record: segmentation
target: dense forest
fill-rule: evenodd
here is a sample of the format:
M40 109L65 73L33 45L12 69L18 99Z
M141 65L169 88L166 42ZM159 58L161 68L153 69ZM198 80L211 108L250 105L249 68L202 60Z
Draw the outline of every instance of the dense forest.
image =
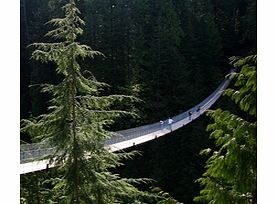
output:
M103 54L97 54L92 58L86 58L78 61L83 70L87 70L92 73L96 79L109 85L102 91L104 95L131 95L139 99L122 105L118 102L115 106L136 113L135 117L125 114L110 124L106 128L113 131L125 129L159 121L176 115L190 108L200 102L216 89L225 76L233 66L237 67L245 77L250 77L249 70L243 67L256 67L255 58L246 58L241 61L235 58L228 59L233 56L239 56L243 58L250 55L256 55L256 0L233 0L227 1L207 0L80 0L75 3L80 11L80 17L86 23L82 26L83 34L76 37L76 41L89 46ZM205 167L213 165L206 163L208 155L199 155L200 151L209 147L213 148L219 144L213 144L220 136L209 139L210 131L218 129L226 129L220 122L222 120L221 111L210 113L210 118L204 115L187 126L165 137L131 148L127 152L137 150L141 152L130 159L123 158L124 165L117 167L113 172L127 178L149 178L155 180L154 185L169 193L171 197L182 203L193 203L201 200L200 191L202 187L196 180L200 178L205 171ZM20 0L20 7L20 109L21 119L31 118L47 113L51 94L41 92L37 84L58 84L63 83L63 71L56 75L56 63L47 61L43 62L34 60L35 56L31 57L36 49L29 44L43 42L48 43L53 42L50 35L44 36L53 26L47 22L52 19L62 18L64 14L60 8L72 1L64 0ZM51 179L56 173L53 169L21 176L21 191L22 203L49 203L51 187ZM226 96L222 97L213 109L219 108L229 111L224 120L230 120L227 116L230 112L243 119L248 121L247 133L255 130L256 111L252 110L255 98L250 102L239 96L234 96L234 92L230 89ZM23 132L20 137L22 143L40 142L32 135ZM234 202L232 196L227 203L256 203L253 198L247 201ZM203 178L198 181L209 190L208 180ZM245 187L236 191L252 191L255 196L255 189L249 189ZM235 87L245 85L244 81L231 84ZM215 125L206 132L206 127L214 121ZM251 142L251 153L255 152L255 145ZM139 190L145 190L148 186L144 183ZM236 102L243 101L237 107L230 98ZM131 201L124 197L126 203L140 203ZM253 186L253 181L249 178L248 184ZM150 197L151 203L159 202ZM204 200L208 201L212 197L206 196ZM250 108L243 103L250 103ZM253 174L252 170L247 175ZM201 196L206 194L202 191ZM252 86L250 90L255 91ZM256 160L252 158L253 164ZM225 203L221 201L216 203Z

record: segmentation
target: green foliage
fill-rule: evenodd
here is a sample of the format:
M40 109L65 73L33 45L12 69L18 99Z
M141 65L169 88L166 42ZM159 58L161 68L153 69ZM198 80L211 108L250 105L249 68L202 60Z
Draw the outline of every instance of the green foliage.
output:
M257 58L256 56L249 56L245 58L239 58L235 57L231 58L231 64L240 71L237 73L233 73L230 77L235 79L235 83L234 86L239 90L231 89L231 88L226 90L225 94L231 97L232 100L236 102L243 111L248 112L250 115L257 116L257 81L257 74L256 70Z
M132 114L126 111L116 110L112 108L115 103L130 102L137 100L133 97L120 95L100 96L101 90L107 85L97 81L92 75L85 77L82 73L78 60L87 57L93 58L96 55L102 55L100 52L92 50L89 46L83 45L75 41L83 31L80 26L84 25L84 21L79 17L80 12L77 8L73 0L68 3L63 8L65 12L65 17L52 20L48 22L57 28L48 32L46 36L51 37L60 42L50 43L35 43L31 45L37 49L32 53L32 58L45 63L53 62L57 65L56 72L64 77L61 83L56 85L42 84L42 92L49 92L53 97L50 101L49 112L29 120L23 120L22 131L27 133L37 140L46 142L53 146L57 147L56 153L51 157L51 161L61 165L59 168L59 176L46 181L51 185L51 196L47 199L44 197L40 202L61 203L95 203L99 204L118 203L128 199L133 202L148 198L163 198L159 195L154 195L140 191L134 186L143 183L148 183L149 179L125 179L116 174L111 173L111 170L121 165L121 159L131 158L134 153L111 153L107 147L104 147L104 141L110 137L110 133L104 129L115 121L114 120L121 115Z
M242 56L251 51L255 53L256 47L256 0L231 0L227 1L213 0L102 0L78 0L78 6L86 23L84 29L82 37L77 36L76 41L90 46L106 54L104 59L101 54L86 58L78 57L81 73L88 77L82 70L90 70L98 80L107 82L111 87L102 84L93 96L97 97L112 94L134 94L145 102L136 106L128 99L112 103L103 102L109 110L115 109L122 110L135 110L140 117L134 118L128 114L115 120L115 124L107 125L109 130L119 130L137 126L157 121L184 111L193 106L210 94L218 85L229 68L227 58L234 55ZM177 199L186 203L192 203L192 199L199 193L198 185L194 183L195 179L200 177L203 170L205 159L196 153L210 144L207 135L203 130L209 122L207 118L201 118L185 128L174 133L169 137L162 138L154 142L134 147L138 149L142 149L144 153L143 158L136 157L125 162L124 168L128 170L128 174L120 169L119 173L125 177L151 177L158 181L157 185L167 190ZM30 60L30 49L25 47L32 42L41 42L42 37L51 27L50 23L43 25L47 20L53 18L60 18L61 13L60 7L70 0L20 0L21 6L20 19L21 23L20 36L21 61L20 70L21 119L50 113L47 107L53 105L46 102L52 97L50 92L41 93L37 87L27 88L31 84L57 84L64 80L62 73L57 75L54 70L58 67L53 62L41 63ZM38 142L42 139L30 138L27 134L21 134L21 139L27 142ZM228 108L232 107L224 97L217 105L227 104ZM52 42L51 37L47 36L44 42ZM79 92L77 97L87 94ZM125 203L132 203L129 199ZM60 41L55 39L55 44Z
M208 112L208 114L215 122L207 126L207 130L212 132L209 137L214 139L216 147L214 150L209 148L201 151L201 154L212 154L206 163L206 171L201 178L197 180L203 188L200 192L200 196L193 199L198 202L209 203L234 203L245 204L256 203L256 190L257 174L256 165L257 131L257 122L249 122L242 118L230 113L229 111L218 110ZM231 89L226 90L226 94L239 105L242 110L251 115L256 116L256 56L251 56L244 58L232 58L232 64L239 69L239 73L234 73L231 77L235 79L235 86L239 90Z
M162 199L156 199L156 203L159 204L176 204L180 203L178 202L174 199L166 192L162 191L159 187L155 187L151 189L151 192L160 197L164 199L160 200Z

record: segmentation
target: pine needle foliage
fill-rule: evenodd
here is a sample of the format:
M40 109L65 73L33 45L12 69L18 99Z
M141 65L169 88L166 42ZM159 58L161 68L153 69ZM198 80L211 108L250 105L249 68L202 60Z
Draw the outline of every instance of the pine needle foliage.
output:
M219 109L213 111L209 111L207 115L211 117L214 121L212 124L208 125L207 130L211 131L210 138L214 138L216 147L214 150L209 148L202 150L200 154L211 155L206 164L206 171L201 178L197 180L203 188L200 192L200 195L193 200L195 201L205 203L221 204L226 203L245 204L256 203L256 175L257 177L256 165L257 123L252 121L250 122L242 118L227 111ZM231 58L231 62L239 71L231 76L235 81L234 85L235 89L229 88L225 93L244 111L252 116L256 117L256 93L257 89L256 74L256 56L250 56L245 58Z
M245 58L232 57L230 58L231 62L232 65L236 68L240 70L241 71L237 73L233 73L231 76L235 81L235 82L234 86L238 89L227 89L225 92L226 95L230 96L233 101L237 104L238 104L241 109L251 115L256 117L257 115L257 70L256 72L257 57L256 55L252 55Z
M52 38L56 41L52 43L35 43L30 46L37 48L32 54L33 59L44 63L53 62L56 64L56 73L63 76L62 82L56 85L46 84L41 85L42 91L50 94L54 97L49 101L50 105L47 113L31 119L22 121L22 131L27 133L37 141L43 141L52 146L57 146L56 154L51 157L51 161L60 164L59 170L61 177L48 180L53 186L52 191L53 197L46 203L91 203L100 204L123 203L125 199L130 203L137 203L147 197L159 201L163 197L157 194L143 192L138 190L135 185L150 181L146 179L125 179L116 174L111 173L111 170L121 165L121 160L131 157L134 153L111 153L107 147L104 147L104 141L112 135L104 129L109 125L112 124L117 117L128 114L133 114L126 111L112 109L114 103L131 103L137 100L133 97L120 95L101 96L100 91L108 85L98 82L91 73L87 78L83 75L78 60L88 57L92 58L96 55L103 55L102 53L93 50L88 46L80 44L76 40L83 32L81 27L85 22L79 17L80 12L76 6L74 0L70 0L63 8L65 12L65 17L51 20L48 23L56 27L45 35Z

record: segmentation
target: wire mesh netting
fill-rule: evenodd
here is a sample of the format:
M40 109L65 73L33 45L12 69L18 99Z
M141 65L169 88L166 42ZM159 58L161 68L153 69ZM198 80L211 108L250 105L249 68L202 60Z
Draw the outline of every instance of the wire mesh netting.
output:
M190 122L194 119L197 118L213 105L218 99L222 95L223 91L227 88L231 80L227 78L221 83L217 89L204 100L202 102L188 110L174 117L151 124L129 129L119 131L111 133L111 138L105 141L104 144L108 146L112 145L126 141L131 140L157 132L160 132L161 135L166 135L168 132L162 130L167 129L173 131L182 127ZM25 163L29 162L33 160L38 160L55 154L57 148L52 147L48 144L44 143L34 143L32 144L24 144L20 145L20 163Z

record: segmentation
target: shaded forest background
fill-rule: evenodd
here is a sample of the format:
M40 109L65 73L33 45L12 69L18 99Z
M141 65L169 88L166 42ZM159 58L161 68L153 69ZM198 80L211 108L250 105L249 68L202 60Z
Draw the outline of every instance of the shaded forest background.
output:
M82 66L93 73L96 78L111 85L107 94L133 94L144 101L132 108L140 117L135 119L123 118L114 125L110 130L119 130L159 121L180 113L197 104L210 94L219 84L230 69L228 58L232 56L244 56L256 53L256 0L231 0L227 1L213 0L200 0L196 1L186 0L79 0L78 6L86 23L83 36L80 41L105 54L105 58L97 57L93 60L81 61ZM199 151L214 144L208 139L209 135L205 130L209 120L204 116L184 128L166 137L135 147L144 153L131 161L127 161L125 166L117 171L125 177L147 177L155 179L160 187L171 194L176 199L185 203L192 203L192 199L199 194L199 186L194 181L203 174L206 158L199 155ZM57 84L61 79L55 73L55 65L43 64L30 60L32 50L26 46L31 43L50 40L43 35L49 30L49 25L45 24L48 20L61 16L61 8L67 0L21 0L20 22L21 26L20 33L21 43L20 47L21 69L20 75L21 107L21 119L39 115L46 112L47 108L48 95L40 93L36 87L29 87L30 84L50 83ZM223 97L216 105L234 111L227 98ZM34 142L26 135L21 135L21 140L27 142Z

